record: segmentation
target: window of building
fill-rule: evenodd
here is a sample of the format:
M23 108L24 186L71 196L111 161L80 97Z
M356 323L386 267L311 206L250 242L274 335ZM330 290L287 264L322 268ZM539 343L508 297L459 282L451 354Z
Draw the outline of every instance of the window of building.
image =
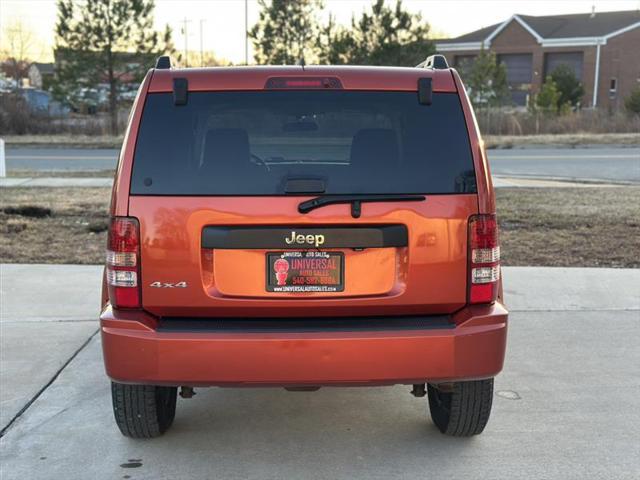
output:
M609 88L610 93L615 93L617 90L617 78L613 77L610 79L610 83Z

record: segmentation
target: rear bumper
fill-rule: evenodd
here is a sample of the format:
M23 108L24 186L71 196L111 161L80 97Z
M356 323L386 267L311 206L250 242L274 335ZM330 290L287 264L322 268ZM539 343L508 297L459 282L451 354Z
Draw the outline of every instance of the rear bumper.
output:
M285 386L318 385L383 385L466 380L492 377L501 371L505 353L508 312L501 304L489 306L476 306L464 308L451 317L454 327L441 328L365 331L313 331L295 332L183 331L166 331L160 328L156 318L143 312L114 311L109 306L101 316L101 333L106 372L111 379L118 382L165 385L214 386L253 386L262 385Z

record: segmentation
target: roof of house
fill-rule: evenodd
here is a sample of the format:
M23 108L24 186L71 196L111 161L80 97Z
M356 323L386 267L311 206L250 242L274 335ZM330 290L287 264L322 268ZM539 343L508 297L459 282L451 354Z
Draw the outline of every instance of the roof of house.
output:
M457 43L468 42L481 41L487 38L494 31L502 24L498 23L483 28L460 36L455 38L444 40L448 43Z
M450 39L444 40L437 43L442 46L455 44L469 44L478 43L478 49L484 41L484 46L488 47L494 37L512 21L517 21L534 36L539 43L552 45L561 42L565 45L574 40L580 39L580 44L584 46L587 39L594 40L593 44L606 43L607 38L631 29L640 27L640 10L632 10L630 11L598 12L583 14L570 14L547 16L514 15L504 22L496 24Z
M35 62L31 65L35 67L40 71L41 74L53 74L54 72L54 64L52 63L43 63Z
M608 35L640 21L640 10L632 10L634 11L597 12L593 14L580 14L547 16L541 17L520 15L518 16L534 29L543 38L599 37Z

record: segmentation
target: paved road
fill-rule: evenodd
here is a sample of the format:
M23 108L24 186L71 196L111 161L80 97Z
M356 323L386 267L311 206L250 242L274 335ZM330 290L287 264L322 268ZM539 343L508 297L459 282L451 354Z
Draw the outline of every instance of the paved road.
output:
M6 148L6 158L7 170L34 170L55 171L59 170L78 171L95 171L115 169L119 150L111 149L54 148Z
M180 400L175 425L164 437L149 441L132 441L121 436L113 424L108 383L103 373L99 337L95 335L100 267L4 265L2 269L2 381L0 399L13 398L13 410L28 403L62 367L61 372L0 439L1 479L143 479L200 478L250 479L403 478L510 479L528 478L567 479L604 478L635 480L640 469L640 373L636 367L640 362L640 270L523 268L506 268L504 273L511 314L506 370L497 378L493 415L484 434L472 439L447 438L438 433L426 416L426 400L410 397L408 387L323 389L314 393L291 393L278 389L200 389L192 400ZM70 337L65 349L58 348L57 338ZM29 377L41 369L47 371L35 379ZM20 340L22 344L6 353L7 348Z
M536 177L554 177L566 179L593 179L609 181L623 181L640 183L640 148L608 148L570 149L528 149L490 150L488 154L493 175L509 177L531 176Z
M627 181L640 183L640 148L626 148L605 147L601 148L575 149L531 149L489 150L489 157L493 174L508 177L528 176L539 177L554 177L570 179L593 179L609 181ZM7 169L12 170L78 170L93 171L115 169L118 151L105 149L56 149L10 148L7 152Z

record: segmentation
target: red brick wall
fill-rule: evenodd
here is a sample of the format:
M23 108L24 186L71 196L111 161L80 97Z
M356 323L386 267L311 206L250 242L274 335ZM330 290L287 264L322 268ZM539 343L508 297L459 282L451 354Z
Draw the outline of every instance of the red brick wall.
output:
M601 47L600 72L600 82L598 90L598 106L614 110L624 108L624 100L636 86L640 86L640 27L622 34L608 40L607 44ZM609 86L611 77L617 78L617 92L610 95Z
M636 85L640 85L640 27L608 40L608 44L601 47L600 70L598 92L598 106L613 109L623 108L624 99ZM508 53L528 53L532 54L533 75L531 89L532 93L539 91L541 85L544 81L544 54L554 52L583 52L583 68L581 80L585 89L585 95L583 99L583 107L592 107L594 83L596 54L596 46L572 47L549 47L543 48L527 30L514 20L493 39L490 50L497 54ZM455 65L455 57L461 55L477 55L479 51L443 52L451 66ZM610 77L616 77L618 82L617 93L610 98L609 89Z
M500 53L521 53L524 48L528 50L538 46L536 39L517 21L513 19L493 40L491 46L492 50L494 49Z

